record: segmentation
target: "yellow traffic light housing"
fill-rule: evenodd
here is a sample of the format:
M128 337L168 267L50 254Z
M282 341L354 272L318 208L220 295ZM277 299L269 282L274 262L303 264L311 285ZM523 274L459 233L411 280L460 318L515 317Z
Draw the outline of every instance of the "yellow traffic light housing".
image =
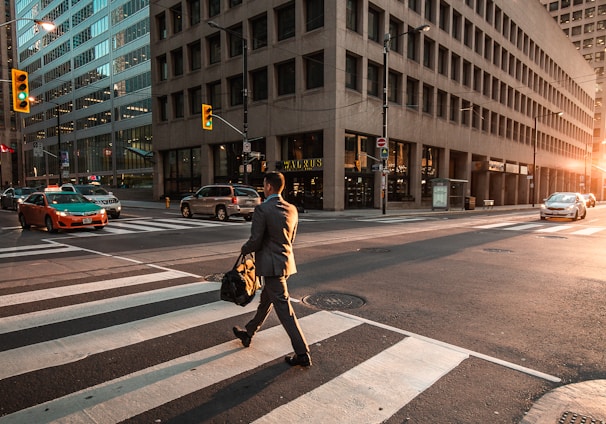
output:
M204 130L212 130L212 124L213 126L212 119L212 105L207 104L203 104L202 107L202 126Z
M13 109L15 112L30 113L29 89L28 72L12 68L11 72L12 80Z

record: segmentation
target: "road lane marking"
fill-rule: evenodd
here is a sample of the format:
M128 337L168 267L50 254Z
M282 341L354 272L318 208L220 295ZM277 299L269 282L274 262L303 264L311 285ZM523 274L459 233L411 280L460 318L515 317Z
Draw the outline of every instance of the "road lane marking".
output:
M479 226L475 226L474 228L481 229L490 229L508 226L518 224L515 222L501 222L497 223L489 224Z
M571 234L576 235L591 235L602 231L606 228L602 227L590 227L584 229L578 230L571 233Z
M559 226L554 226L537 230L537 232L548 233L553 233L569 229L573 227L572 225L557 225Z
M524 224L522 225L517 225L513 227L504 228L503 230L510 231L524 231L526 230L539 228L544 226L541 224Z
M355 424L378 423L387 420L414 398L468 358L467 354L423 341L419 339L409 337L317 388L308 392L296 399L273 410L253 423L270 423L303 422L333 424L351 423Z

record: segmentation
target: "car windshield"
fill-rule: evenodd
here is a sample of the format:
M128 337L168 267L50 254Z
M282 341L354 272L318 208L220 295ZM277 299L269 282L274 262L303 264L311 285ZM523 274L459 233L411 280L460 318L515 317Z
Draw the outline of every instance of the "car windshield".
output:
M58 193L54 194L48 194L47 197L50 204L68 204L87 203L91 202L83 196L77 193Z
M549 202L568 203L574 203L576 199L576 196L572 194L553 194L548 200Z

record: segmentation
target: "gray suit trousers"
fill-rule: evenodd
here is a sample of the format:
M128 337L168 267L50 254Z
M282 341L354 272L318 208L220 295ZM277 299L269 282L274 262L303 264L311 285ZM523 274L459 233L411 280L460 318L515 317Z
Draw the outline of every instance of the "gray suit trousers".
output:
M266 276L264 279L265 283L260 296L260 302L255 315L245 326L248 335L252 337L260 328L267 318L273 307L282 325L290 338L295 354L304 354L309 352L309 348L300 327L294 310L291 305L286 282L286 277L282 276Z

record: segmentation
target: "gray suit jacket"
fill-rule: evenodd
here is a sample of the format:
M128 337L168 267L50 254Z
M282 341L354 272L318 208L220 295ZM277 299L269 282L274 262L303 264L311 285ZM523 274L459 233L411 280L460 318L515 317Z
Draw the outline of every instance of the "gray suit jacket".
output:
M298 224L298 213L296 207L285 201L280 195L266 201L256 207L253 215L250 239L241 247L242 254L255 253L255 263L257 276L288 276L297 272L293 251L293 246Z

